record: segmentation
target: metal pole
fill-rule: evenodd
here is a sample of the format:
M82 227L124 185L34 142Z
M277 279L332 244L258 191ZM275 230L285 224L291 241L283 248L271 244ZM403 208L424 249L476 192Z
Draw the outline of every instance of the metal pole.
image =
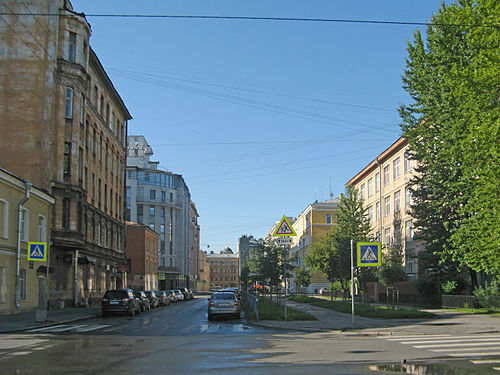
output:
M286 268L286 257L287 247L285 244L284 251L283 261L284 263L284 286L285 290L284 295L284 313L285 321L287 321L287 287Z
M354 269L353 254L354 240L351 239L351 287L352 315L352 324L354 324L355 309L354 298Z
M79 284L78 277L78 262L79 250L75 250L74 267L74 307L78 307L78 303L79 295L78 297L79 291L79 287L78 282Z

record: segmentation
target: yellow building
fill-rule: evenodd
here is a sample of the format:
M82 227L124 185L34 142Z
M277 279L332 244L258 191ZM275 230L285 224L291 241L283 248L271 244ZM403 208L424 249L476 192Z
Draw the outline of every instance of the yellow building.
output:
M234 288L239 286L239 259L238 255L233 253L234 252L228 247L218 254L211 252L206 255L206 260L209 267L209 289Z
M208 292L210 288L210 265L207 260L207 253L204 251L199 251L199 277L197 281L197 292Z
M5 314L33 310L38 306L38 296L39 278L45 278L47 274L47 261L27 261L28 242L39 242L48 243L51 219L52 206L55 202L53 197L20 178L1 168L0 169L0 315ZM16 280L18 280L18 290L16 294ZM18 266L18 254L20 257ZM46 246L44 251L48 251Z
M336 214L338 210L339 199L335 198L321 202L316 202L309 205L299 216L292 225L298 236L291 237L291 256L295 266L304 266L304 256L308 253L310 246L317 242L325 236L327 232L331 230L336 223ZM329 287L330 283L324 276L317 272L312 272L311 283L308 288L302 288L302 292L312 293L316 288ZM292 279L291 286L295 284Z
M364 206L367 207L372 229L372 235L381 241L384 246L391 245L400 246L404 254L404 263L407 275L411 279L417 278L418 272L418 266L416 256L422 247L420 243L414 240L412 218L409 213L412 200L410 189L410 179L415 175L414 162L409 157L407 140L401 137L387 149L378 156L350 180L345 185L353 185L364 201Z

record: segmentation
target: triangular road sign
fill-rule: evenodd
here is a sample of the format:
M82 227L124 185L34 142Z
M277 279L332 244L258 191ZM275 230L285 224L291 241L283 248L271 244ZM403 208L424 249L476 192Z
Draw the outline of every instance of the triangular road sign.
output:
M377 255L374 252L369 246L361 259L363 261L377 261L378 259Z
M286 216L283 216L283 217L277 227L273 234L273 236L295 236L297 235L289 221Z
M35 258L43 258L44 255L39 246L38 245L31 249L31 252L30 257Z

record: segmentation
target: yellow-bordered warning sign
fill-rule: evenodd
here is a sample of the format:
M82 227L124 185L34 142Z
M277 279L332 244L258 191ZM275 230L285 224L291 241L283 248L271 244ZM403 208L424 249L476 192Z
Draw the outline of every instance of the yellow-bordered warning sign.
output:
M295 236L297 235L289 221L286 216L283 216L283 217L277 227L273 234L273 236Z

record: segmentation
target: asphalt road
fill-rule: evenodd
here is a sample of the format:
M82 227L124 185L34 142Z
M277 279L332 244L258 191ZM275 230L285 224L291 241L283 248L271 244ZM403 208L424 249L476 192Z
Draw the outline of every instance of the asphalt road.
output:
M500 352L500 334L458 335L420 335L416 332L405 335L363 335L334 332L312 333L281 331L254 326L241 319L220 319L210 323L206 316L207 300L201 299L175 304L140 314L134 317L120 316L98 318L10 335L0 335L0 374L240 374L380 374L382 367L392 373L401 373L400 362L406 358L406 368L420 374L443 374L465 374L500 373L495 369L500 363L478 363L500 357L471 356L461 350Z

